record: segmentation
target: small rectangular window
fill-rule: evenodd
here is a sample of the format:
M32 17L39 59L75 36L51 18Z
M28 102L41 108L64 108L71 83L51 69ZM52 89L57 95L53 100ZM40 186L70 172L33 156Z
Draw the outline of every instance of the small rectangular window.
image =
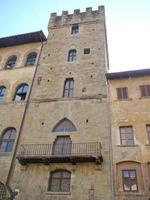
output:
M119 88L115 89L117 90L117 96L118 100L121 100L128 99L128 88L126 87L122 87L124 88Z
M73 24L71 28L71 34L73 35L74 34L78 34L79 32L79 25L77 24Z
M147 134L149 143L150 145L150 125L148 125L146 126L147 132Z
M84 48L84 54L90 54L90 48Z
M140 87L141 95L142 97L146 97L150 96L150 85L141 85Z
M132 169L130 170L122 170L123 186L124 191L129 192L134 192L138 190L137 183L137 179L136 170Z
M123 127L120 127L120 141L121 145L134 145L134 139L133 130L132 126L127 126Z

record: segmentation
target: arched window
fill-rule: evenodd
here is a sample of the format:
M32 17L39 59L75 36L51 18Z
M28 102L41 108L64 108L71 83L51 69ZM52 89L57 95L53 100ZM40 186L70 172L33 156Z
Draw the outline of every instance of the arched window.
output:
M15 140L16 134L16 129L12 128L10 128L6 130L2 135L2 136L0 144L0 152L12 152L13 146Z
M70 190L71 176L71 172L70 172L66 170L56 170L58 171L51 172L50 176L49 181L48 191L57 192L69 192Z
M36 61L37 53L33 52L31 53L27 56L26 65L25 63L26 66L33 65L34 65Z
M68 62L72 62L76 60L76 50L74 49L72 50L70 50L68 54Z
M27 93L28 89L28 85L27 84L23 84L21 85L17 88L17 89L13 100L16 101L18 101L25 100Z
M5 69L10 69L14 68L16 64L17 56L14 55L9 58L8 59L5 65Z
M63 97L72 97L73 96L74 82L73 78L67 78L65 81L64 86Z
M76 128L74 124L69 120L65 118L62 120L54 127L53 132L71 132L76 131Z
M62 155L66 155L66 156L70 154L71 152L71 148L72 144L71 140L69 136L58 136L55 141L53 145L53 155L58 155L58 156Z
M6 197L6 188L4 184L0 182L0 200L4 200Z
M4 99L4 97L6 89L4 86L0 86L0 101L3 101Z

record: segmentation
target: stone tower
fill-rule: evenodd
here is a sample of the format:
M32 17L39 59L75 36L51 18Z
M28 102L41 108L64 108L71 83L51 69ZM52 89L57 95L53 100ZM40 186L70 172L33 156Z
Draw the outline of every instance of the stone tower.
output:
M104 7L99 5L98 10L93 11L92 8L87 8L85 12L80 12L79 8L70 15L67 11L63 11L61 17L52 12L48 26L48 38L46 43L44 44L38 65L36 74L23 127L19 142L20 146L17 156L19 163L16 164L12 179L12 189L18 191L17 199L22 200L30 199L35 200L46 200L51 199L64 200L68 199L73 200L100 200L98 199L108 200L112 199L110 144L109 119L105 73L108 66L108 62Z

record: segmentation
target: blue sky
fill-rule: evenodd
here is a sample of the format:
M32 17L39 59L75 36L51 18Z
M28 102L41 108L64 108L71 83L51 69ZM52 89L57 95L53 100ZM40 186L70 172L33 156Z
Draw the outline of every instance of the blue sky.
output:
M75 8L76 9L80 8L83 12L86 7L91 7L92 5L93 9L97 9L98 5L105 5L106 12L107 32L109 52L110 62L110 67L112 71L129 70L133 69L146 68L150 68L150 0L0 0L0 37L4 37L6 36L41 30L47 35L47 26L50 14L51 12L56 12L60 15L63 10L68 10L71 14Z

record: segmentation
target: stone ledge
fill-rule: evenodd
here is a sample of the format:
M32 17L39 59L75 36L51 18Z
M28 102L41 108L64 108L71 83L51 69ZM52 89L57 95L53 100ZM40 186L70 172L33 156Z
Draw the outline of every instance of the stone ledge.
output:
M71 192L48 192L47 190L46 195L71 195Z

